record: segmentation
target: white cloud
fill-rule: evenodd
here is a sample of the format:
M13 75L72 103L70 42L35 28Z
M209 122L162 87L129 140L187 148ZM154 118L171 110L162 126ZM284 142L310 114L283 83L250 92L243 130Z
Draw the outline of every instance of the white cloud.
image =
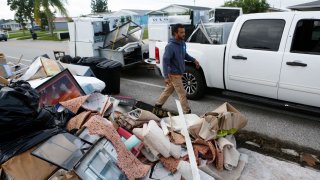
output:
M109 0L109 6L111 10L128 9L140 9L155 10L167 6L171 4L177 4L194 5L194 0L156 0L158 1L152 0ZM195 3L196 6L203 6L212 7L219 6L223 4L224 0L196 0Z
M171 4L177 4L194 5L194 0L109 0L108 5L110 10L115 11L122 9L139 9L156 10ZM89 14L91 11L91 0L68 0L66 7L71 17L79 16L85 14ZM314 0L267 0L271 7L279 8L281 3L281 7L284 8L289 6L306 2L310 2ZM14 14L7 5L7 0L0 0L0 19L9 19L9 18L13 19ZM200 6L210 7L214 7L222 5L226 0L195 0L195 5Z
M7 6L7 1L5 0L0 0L0 19L13 19L14 16L14 12L11 11L9 6Z
M68 0L68 2L66 6L67 11L68 9L69 14L71 17L83 15L88 14L91 12L91 1L89 0Z
M271 7L280 8L281 5L281 8L285 9L286 7L295 5L314 1L316 0L267 0Z

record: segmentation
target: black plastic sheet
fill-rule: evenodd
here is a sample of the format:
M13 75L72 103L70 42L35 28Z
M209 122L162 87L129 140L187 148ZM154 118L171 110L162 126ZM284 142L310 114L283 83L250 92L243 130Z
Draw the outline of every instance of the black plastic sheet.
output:
M63 63L67 63L68 64L72 63L73 59L70 55L66 55L64 56L59 60Z
M17 139L4 143L0 143L0 164L4 163L12 157L22 153L26 151L40 143L61 132L62 132L62 129L57 127L57 128L48 129L35 132L28 135L26 135Z

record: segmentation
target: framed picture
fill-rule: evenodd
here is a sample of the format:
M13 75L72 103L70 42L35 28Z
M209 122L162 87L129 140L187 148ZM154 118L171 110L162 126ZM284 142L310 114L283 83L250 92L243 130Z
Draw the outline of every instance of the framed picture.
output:
M81 87L73 76L68 69L66 69L61 72L42 84L35 89L40 93L40 98L39 103L40 107L46 106L55 105L61 102L81 96L85 95L85 93Z

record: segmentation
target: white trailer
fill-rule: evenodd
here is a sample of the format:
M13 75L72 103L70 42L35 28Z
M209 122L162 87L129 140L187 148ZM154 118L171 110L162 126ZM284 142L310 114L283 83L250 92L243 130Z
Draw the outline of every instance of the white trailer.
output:
M131 21L124 24L118 24L118 26L110 31L110 26L109 21L103 18L94 18L75 18L73 22L68 23L69 33L70 33L69 50L71 56L90 57L104 57L108 59L118 61L124 66L133 64L141 61L145 58L148 53L148 49L147 45L143 43L142 39L144 28L139 26L138 25L135 29L129 30Z

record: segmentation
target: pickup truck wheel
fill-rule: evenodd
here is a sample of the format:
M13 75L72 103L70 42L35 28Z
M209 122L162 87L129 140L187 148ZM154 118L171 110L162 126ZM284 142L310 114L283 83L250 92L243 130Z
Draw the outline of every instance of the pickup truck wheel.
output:
M182 81L187 94L187 98L193 100L199 99L204 96L205 88L206 87L204 79L202 75L199 71L192 67L188 66L186 66L186 70L184 74L183 73Z

